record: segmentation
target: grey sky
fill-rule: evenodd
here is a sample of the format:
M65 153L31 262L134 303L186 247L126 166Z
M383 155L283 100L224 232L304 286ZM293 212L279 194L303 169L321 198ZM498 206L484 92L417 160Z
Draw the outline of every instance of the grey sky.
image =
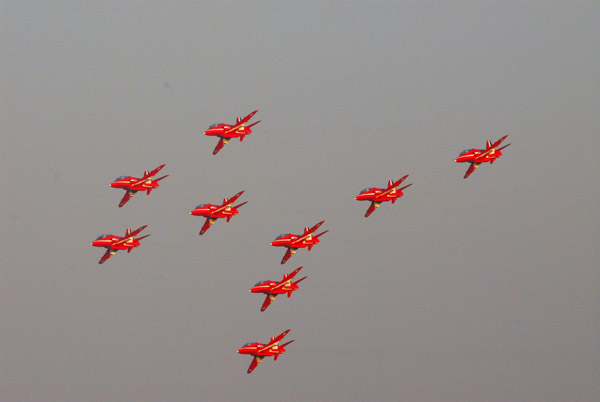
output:
M600 399L600 207L600 159L600 5L596 2L217 2L5 2L1 8L0 72L2 150L0 395L14 401L312 400L499 401L594 401ZM259 311L263 297L247 293L256 280L279 278L302 264L308 278L291 298L279 298L264 314ZM123 193L107 186L118 175L138 175L163 163L168 177L150 197L140 193L123 208L116 207ZM278 264L285 250L268 246L279 233L296 232L323 219L329 232L311 252L301 250L284 266ZM230 223L220 220L202 238L197 234L204 220L187 214L199 202L217 202L242 190L247 203ZM120 252L100 267L97 263L104 251L88 244L101 233L117 233L146 224L151 236L130 254ZM261 122L244 142L232 141L216 156L211 155L217 140L202 134L212 122L229 122L256 109ZM245 374L251 358L235 352L246 340L264 341L288 328L294 342L276 363L270 357L249 376ZM366 220L363 216L368 205L353 200L362 187L379 186L406 173L413 184L395 205L385 204ZM484 165L465 181L466 165L453 162L463 148L479 147L506 134L511 145L493 166Z

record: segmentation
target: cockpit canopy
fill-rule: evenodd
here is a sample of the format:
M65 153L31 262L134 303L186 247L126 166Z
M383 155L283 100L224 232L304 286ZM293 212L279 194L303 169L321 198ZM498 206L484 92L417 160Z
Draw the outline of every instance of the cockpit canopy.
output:
M210 125L208 129L209 129L209 130L225 123L216 123L211 125Z
M249 342L245 343L242 347L250 346L251 345L258 342L255 341L253 342Z
M205 203L203 204L199 204L193 209L197 209L208 205L210 205Z
M99 236L98 236L96 240L98 240L102 238L104 238L112 235L108 234L103 234Z
M116 178L115 181L117 181L125 179L127 176L120 176Z
M269 280L262 280L264 281L260 281L254 284L254 287L258 286L265 283L269 282Z
M464 150L458 155L459 157L465 154L469 153L474 149L466 149Z
M361 190L359 194L362 194L369 191L374 189L374 187L368 187L370 188L365 188L362 190Z
M281 234L274 239L277 240L279 239L287 236L291 234L289 233L285 234Z

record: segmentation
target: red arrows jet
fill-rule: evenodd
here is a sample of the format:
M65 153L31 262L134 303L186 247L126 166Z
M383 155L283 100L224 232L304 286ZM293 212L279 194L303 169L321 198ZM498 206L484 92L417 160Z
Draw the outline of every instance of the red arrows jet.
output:
M398 189L397 187L409 176L406 175L394 183L389 179L387 188L384 189L380 188L364 188L355 199L361 201L371 201L371 205L366 212L365 217L368 217L382 202L391 201L393 205L398 198L403 196L402 190L412 185L412 183Z
M99 264L102 264L119 250L127 250L128 254L134 248L140 246L140 241L150 235L143 236L137 239L134 237L147 227L147 224L132 232L128 227L124 237L121 237L110 234L101 234L96 240L91 243L92 246L108 248L106 252L99 261Z
M203 216L207 218L199 234L202 235L211 227L218 218L226 218L227 222L229 222L232 216L239 214L238 208L247 203L248 202L244 202L235 206L231 206L245 191L241 191L229 199L225 198L220 206L212 204L198 204L190 213L191 215L198 216Z
M262 293L266 294L266 297L261 308L261 312L266 310L271 303L278 295L287 293L289 299L294 291L298 290L298 283L307 278L306 276L293 283L291 281L302 268L301 266L288 275L284 274L282 281L278 282L274 281L263 281L255 284L255 286L249 291L253 293Z
M231 138L239 138L241 143L247 134L248 135L252 133L252 127L261 121L248 125L245 124L259 111L255 110L241 120L238 116L235 124L231 125L223 123L217 123L210 126L204 134L208 136L218 136L220 139L213 152L214 156L228 143Z
M110 186L114 188L121 188L126 190L126 192L119 204L119 207L123 207L138 191L146 191L148 196L152 190L159 187L159 181L169 176L167 175L152 181L153 176L157 174L165 165L164 164L149 172L145 170L143 177L139 179L131 176L122 176L117 178Z
M481 163L488 162L492 165L495 160L502 156L502 150L512 144L508 144L500 148L496 148L509 136L505 135L496 142L492 144L490 140L486 141L486 150L478 149L468 149L461 152L455 161L459 163L467 162L471 163L464 176L465 179L471 175L476 168L478 168Z
M277 344L290 332L290 328L276 337L271 339L266 345L258 342L249 342L242 346L237 352L241 354L250 354L254 357L247 371L249 375L266 356L274 356L274 360L276 361L279 355L285 353L285 346L286 346L294 341L294 339L280 346Z
M308 247L309 252L315 244L319 243L319 237L328 232L328 230L315 235L312 234L325 222L321 221L311 228L305 227L303 235L287 234L278 235L275 240L270 244L273 246L284 247L288 248L281 262L283 264L300 248Z

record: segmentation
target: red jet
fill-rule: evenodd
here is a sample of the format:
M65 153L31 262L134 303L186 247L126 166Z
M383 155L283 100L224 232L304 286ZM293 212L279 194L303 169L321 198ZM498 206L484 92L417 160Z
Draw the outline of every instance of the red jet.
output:
M502 150L512 144L508 144L500 148L496 148L507 138L507 134L493 144L492 145L489 139L486 143L486 150L478 149L468 149L461 152L455 161L459 163L467 162L471 163L464 176L465 179L470 176L476 168L478 168L481 163L488 162L492 165L495 160L502 156Z
M276 337L272 337L268 344L264 344L256 342L249 342L242 346L237 352L241 354L250 354L254 357L247 371L249 375L266 356L274 356L274 360L276 361L279 355L285 353L285 346L286 346L294 341L294 339L280 346L277 344L290 332L290 328Z
M246 126L246 124L259 110L255 110L241 120L238 116L235 124L231 125L223 123L217 123L210 126L204 134L208 136L218 136L220 139L213 152L215 156L232 138L239 138L241 143L247 134L248 135L252 133L252 127L260 122L260 120L252 124Z
M300 267L288 275L284 274L282 281L278 282L274 281L263 281L256 284L250 291L253 293L262 293L266 294L266 297L261 308L261 312L266 310L271 303L278 295L287 293L289 299L294 291L298 290L298 283L307 278L306 276L293 283L291 281L302 268Z
M147 227L147 224L132 232L128 227L124 237L120 237L112 234L101 234L96 240L91 243L92 246L108 248L106 252L99 261L99 264L102 264L119 250L127 250L128 254L134 248L140 246L140 242L139 241L151 235L147 235L136 239L135 236Z
M406 175L394 183L389 179L387 188L384 189L380 188L364 188L355 199L361 201L371 201L371 204L364 216L367 217L379 207L382 202L391 201L393 205L396 200L404 195L402 190L412 185L412 183L398 189L396 187L400 185L409 175Z
M158 173L165 165L165 163L150 172L146 171L144 172L144 176L140 179L130 176L122 176L117 178L110 186L114 188L121 188L126 190L126 192L119 204L119 207L123 207L138 191L146 191L148 196L152 190L159 187L159 181L169 176L167 175L152 181L152 177Z
M212 204L198 204L190 213L191 215L198 216L203 216L207 218L199 234L202 235L211 227L218 218L226 218L227 222L229 222L232 216L239 214L238 208L247 203L246 201L236 206L231 206L245 191L241 191L229 199L225 198L220 206Z
M328 232L328 230L315 235L312 234L325 222L321 221L311 228L305 227L303 235L287 234L279 235L271 244L272 246L287 247L287 250L281 262L283 264L300 248L308 247L309 252L315 244L319 243L319 237Z

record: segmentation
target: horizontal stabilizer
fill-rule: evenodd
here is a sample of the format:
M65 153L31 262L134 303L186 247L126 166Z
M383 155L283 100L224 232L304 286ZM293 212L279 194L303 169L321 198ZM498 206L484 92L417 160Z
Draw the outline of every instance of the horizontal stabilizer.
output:
M245 127L250 128L256 125L261 122L260 120L258 121L253 123Z
M399 189L399 191L401 191L411 186L412 186L413 183L409 184Z
M318 234L317 234L313 236L317 238L320 237L322 235L323 235L329 231L330 230L325 230L327 231L324 231Z
M512 144L510 143L502 147L497 149L496 151L500 151L504 149L510 145Z

